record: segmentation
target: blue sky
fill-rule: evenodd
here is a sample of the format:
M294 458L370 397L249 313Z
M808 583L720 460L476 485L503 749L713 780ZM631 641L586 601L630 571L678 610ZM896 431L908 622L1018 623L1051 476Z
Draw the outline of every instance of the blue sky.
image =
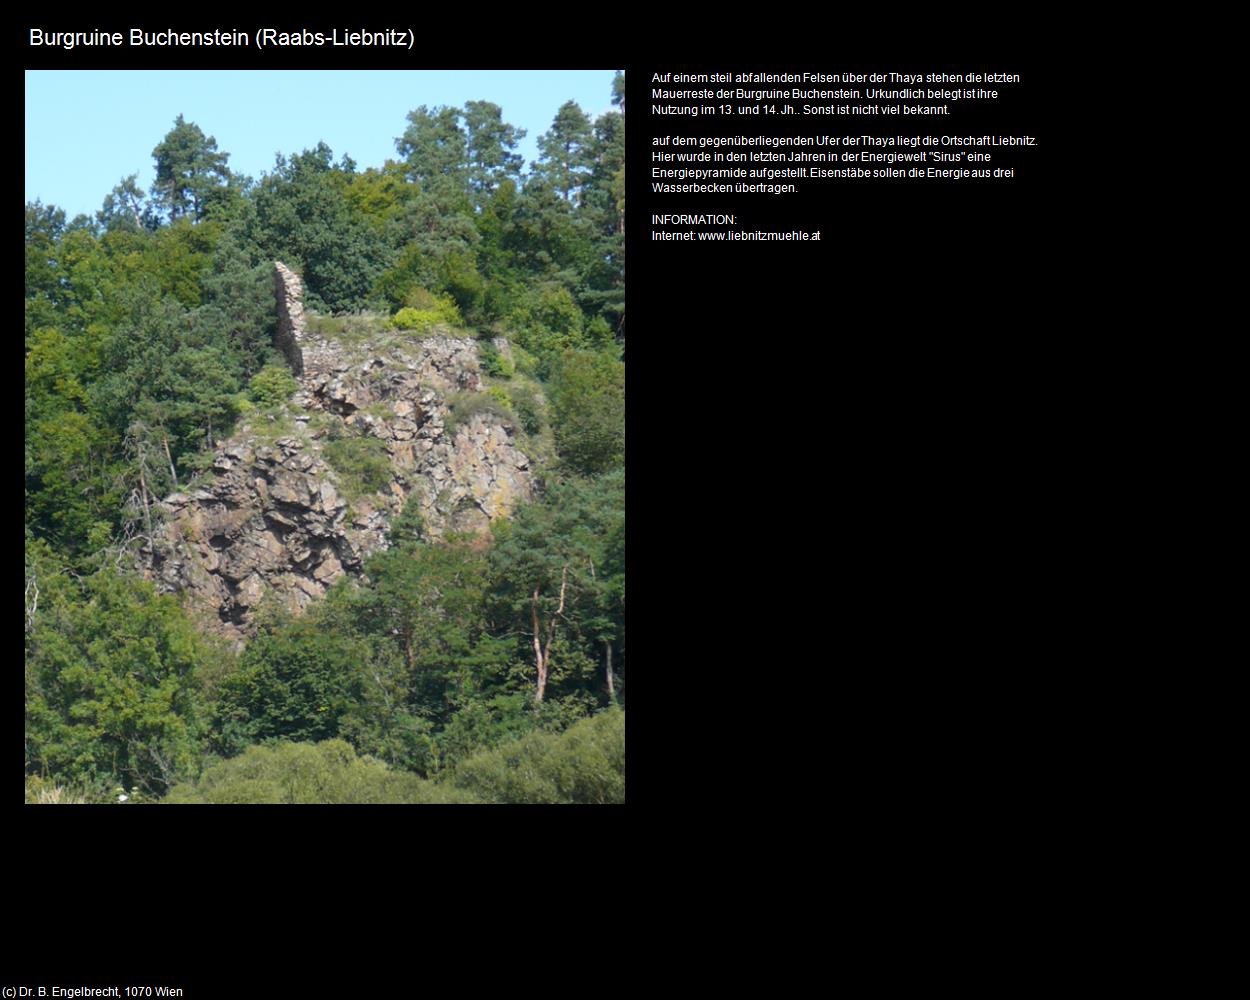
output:
M216 139L218 150L230 153L230 169L256 178L273 168L275 153L292 154L325 142L337 157L347 152L362 170L397 156L394 141L405 129L407 112L421 105L461 105L470 100L488 100L502 106L504 120L528 131L519 149L528 164L537 156L536 138L547 129L560 105L573 99L593 118L610 109L612 70L545 71L27 71L25 75L25 200L60 206L69 218L81 213L94 214L117 181L136 171L139 185L147 191L155 174L151 154L180 113Z

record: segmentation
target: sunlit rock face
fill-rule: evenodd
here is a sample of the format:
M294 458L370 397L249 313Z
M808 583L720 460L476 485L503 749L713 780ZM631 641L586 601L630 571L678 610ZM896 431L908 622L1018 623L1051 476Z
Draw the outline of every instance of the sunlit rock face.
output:
M535 495L530 459L516 444L514 426L494 413L476 413L448 432L449 395L483 391L476 341L449 336L409 337L395 334L346 343L308 331L297 275L278 264L275 275L280 317L277 344L298 375L299 387L283 413L250 415L216 451L208 475L162 502L166 525L146 554L146 570L162 591L186 593L189 603L211 627L237 640L250 633L255 608L268 594L297 612L318 598L343 574L361 574L366 556L386 546L389 525L412 497L432 538L450 531L479 531ZM343 453L368 456L374 473L367 483L341 470Z

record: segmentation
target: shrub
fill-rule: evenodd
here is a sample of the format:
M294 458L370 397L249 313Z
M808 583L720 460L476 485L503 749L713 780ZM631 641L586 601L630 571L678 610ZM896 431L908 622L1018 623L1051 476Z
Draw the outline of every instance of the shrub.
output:
M354 437L328 441L323 448L323 455L330 466L340 475L345 492L351 498L380 491L390 483L392 475L390 458L384 443L379 439L371 437Z
M580 474L592 476L616 467L624 461L625 445L625 365L608 354L582 351L566 352L553 382L551 396L557 446L567 467Z
M511 350L517 371L527 376L537 378L539 363L536 357L518 344L511 343Z
M408 297L424 304L417 306L409 305L402 308L392 317L389 324L392 328L423 333L437 325L460 326L464 323L454 299L447 295L433 296L423 290L417 290L423 293L423 297L415 295Z
M252 401L258 406L265 408L277 407L285 403L299 387L289 368L282 364L267 365L254 375L249 383L249 394Z
M217 747L228 756L264 739L323 740L337 735L338 721L350 701L350 676L363 654L357 642L337 631L319 628L316 622L306 617L284 623L278 618L269 618L279 610L272 605L257 614L259 630L240 658L238 670L222 680L216 712Z
M587 323L585 332L587 342L595 349L603 349L612 345L615 339L610 324L601 316L596 316Z
M625 798L625 747L624 710L613 708L594 717L580 721L559 735L536 732L493 750L477 754L461 762L452 773L451 784L486 801L506 803L622 803Z
M465 425L477 414L484 413L493 415L505 423L511 423L512 416L505 402L500 399L498 395L489 391L479 392L469 391L452 394L448 399L450 412L445 422L446 433L453 436L459 428Z
M558 365L561 353L566 350L585 348L589 343L586 336L584 315L567 289L552 282L527 291L508 317L508 325L514 332L513 341L529 351L535 357L535 374L546 380Z
M533 436L541 433L546 420L544 403L541 396L534 386L527 382L522 382L510 387L512 407L526 434Z
M30 776L25 779L25 793L24 800L26 804L84 804L108 801L106 792L100 787L89 788L84 786L65 786L39 776Z
M485 388L485 392L500 403L509 413L513 413L513 408L511 399L507 391L500 387L496 386L492 386Z
M482 368L490 376L507 379L511 378L515 372L515 365L497 349L492 341L484 340L479 343L479 356Z
M535 730L536 722L530 697L523 693L496 696L486 700L471 700L454 714L446 726L436 738L441 767L452 767L471 756L494 748L501 743L509 743Z
M369 757L360 757L346 742L336 739L317 743L283 743L265 747L253 746L238 757L209 767L196 783L176 786L164 800L168 803L278 803L282 804L397 803L448 803L477 801L472 793L428 782L412 774L392 771L384 764Z

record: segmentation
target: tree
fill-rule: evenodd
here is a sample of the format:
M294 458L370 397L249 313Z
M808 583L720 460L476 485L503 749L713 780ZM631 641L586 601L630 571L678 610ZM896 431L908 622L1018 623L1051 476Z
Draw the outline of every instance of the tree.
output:
M521 505L510 522L494 522L495 543L490 554L496 616L509 623L508 633L520 637L520 652L531 662L535 704L542 704L551 684L579 685L593 675L598 641L607 629L602 623L598 577L605 558L606 541L618 516L623 521L623 478L607 477L599 481L572 481L550 485L546 502Z
M207 657L203 641L173 596L156 596L152 584L103 569L76 587L61 586L59 594L48 586L49 576L44 577L47 600L42 600L32 638L26 709L26 773L49 773L67 781L88 783L119 782L159 796L195 765L200 734L196 668Z
M215 138L205 135L198 125L186 122L181 114L176 118L173 128L155 148L152 155L156 163L155 199L168 213L170 222L187 215L196 220L203 218L210 206L224 199L228 191L231 174L226 164L229 154L218 152Z
M372 219L353 211L348 196L354 174L351 163L345 157L335 166L331 149L322 142L315 148L287 158L278 155L274 172L263 178L253 196L254 210L241 220L240 227L257 263L279 260L302 268L308 304L329 311L358 311L371 305L374 285L393 257L393 247L383 240Z
M574 101L567 101L558 111L550 130L539 137L538 144L542 157L538 165L538 171L549 180L566 201L573 201L592 165L592 131L590 119Z
M65 215L63 210L37 202L25 204L25 331L28 348L30 335L38 328L55 324L58 310L64 304L62 281L63 267L60 258L59 241L65 229Z
M98 225L105 231L122 230L140 231L155 228L159 221L155 213L145 200L145 192L137 184L137 173L132 173L121 180L105 198L101 210L96 217Z
M468 177L470 186L478 197L489 194L504 180L519 180L524 158L514 152L520 140L525 137L526 132L502 121L502 108L488 101L470 101L465 105L463 120L467 135Z
M444 720L466 689L480 689L490 682L490 667L497 654L486 633L482 610L487 581L487 562L472 540L453 536L447 541L427 544L408 542L374 556L366 568L373 585L358 596L357 623L369 634L390 636L408 677L406 685L411 708L426 717Z
M222 749L229 755L263 739L318 740L336 737L340 718L348 706L360 663L368 651L355 637L321 629L314 618L305 617L262 629L251 641L242 655L238 672L223 680L217 714L217 725Z
M578 475L595 475L622 466L625 453L625 365L607 353L584 351L570 351L565 353L552 386L551 397L553 420L557 443L563 463Z
M130 314L104 343L103 360L107 374L94 382L90 391L93 408L121 438L137 419L145 426L144 435L157 442L168 458L172 480L176 480L175 464L184 454L195 451L231 425L235 415L233 396L242 385L233 355L226 349L226 331L205 328L168 296L161 298L150 278L121 294Z
M225 340L236 361L241 378L250 378L278 356L273 347L276 317L272 262L268 261L252 266L239 238L231 231L220 240L214 253L212 269L203 276L204 304L195 312L193 323Z
M401 138L395 141L398 151L404 157L407 176L410 182L419 185L422 191L437 198L444 209L468 202L468 138L460 123L460 111L454 107L440 106L431 109L423 105L406 115L409 124ZM478 118L484 125L488 116L480 112ZM484 147L490 146L482 135Z

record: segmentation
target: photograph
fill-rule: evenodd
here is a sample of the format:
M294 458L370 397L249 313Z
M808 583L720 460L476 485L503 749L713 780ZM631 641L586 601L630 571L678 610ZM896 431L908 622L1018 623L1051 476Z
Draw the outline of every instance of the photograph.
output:
M231 70L29 69L25 70L25 504L24 549L25 803L30 804L625 804L625 778L625 72L602 70Z

